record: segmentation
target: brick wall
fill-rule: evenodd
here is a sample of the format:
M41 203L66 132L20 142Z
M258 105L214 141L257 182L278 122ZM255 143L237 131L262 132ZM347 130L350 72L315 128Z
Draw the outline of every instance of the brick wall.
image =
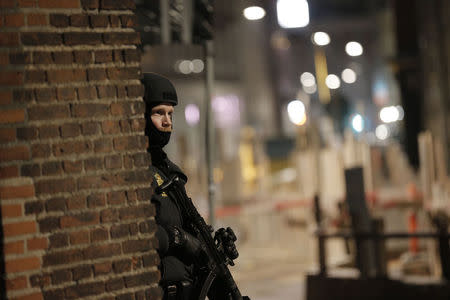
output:
M5 272L1 292L10 299L159 299L161 294L157 284L160 275L157 270L158 258L156 251L154 208L149 202L150 194L149 157L145 150L143 88L140 82L140 55L135 46L141 42L135 29L134 1L130 0L0 0L0 195L2 246L0 271Z

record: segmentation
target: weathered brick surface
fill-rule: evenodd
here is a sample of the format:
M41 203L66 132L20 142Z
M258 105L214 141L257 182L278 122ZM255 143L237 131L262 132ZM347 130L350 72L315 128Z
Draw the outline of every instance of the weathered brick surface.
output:
M5 29L0 34L0 144L0 180L0 192L4 245L2 252L8 279L6 283L8 299L78 299L89 297L96 299L160 299L161 295L157 285L159 278L156 267L159 262L156 253L154 209L149 202L151 194L148 166L150 162L144 130L143 86L137 81L141 78L139 45L140 35L133 30L138 19L132 14L135 5L133 0L0 0L0 26Z

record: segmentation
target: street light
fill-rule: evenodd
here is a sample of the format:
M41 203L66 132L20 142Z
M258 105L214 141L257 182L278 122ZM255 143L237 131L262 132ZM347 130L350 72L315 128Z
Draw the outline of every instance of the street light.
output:
M330 37L327 33L323 32L315 32L312 36L312 40L315 45L322 46L328 45L330 42Z
M246 19L251 20L257 20L262 19L265 15L266 13L264 9L258 6L252 6L244 9L243 14Z
M279 25L284 28L298 28L307 26L309 23L309 8L307 0L277 0L277 16Z
M355 82L357 77L355 72L352 69L348 68L346 69L344 69L341 75L342 80L347 83L350 84Z
M351 41L346 44L345 49L346 53L350 56L358 56L362 55L363 52L363 48L361 44L360 43L355 41Z
M305 107L302 101L296 99L292 101L287 105L288 116L291 122L298 126L305 124L307 119L306 114Z

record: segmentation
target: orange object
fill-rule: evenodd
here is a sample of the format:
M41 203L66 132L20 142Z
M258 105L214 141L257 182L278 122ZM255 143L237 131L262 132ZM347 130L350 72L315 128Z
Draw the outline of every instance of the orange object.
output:
M417 216L415 212L413 212L409 215L408 220L408 229L410 233L415 233L417 229ZM418 251L418 239L416 238L410 238L409 243L409 249L411 253L416 254Z

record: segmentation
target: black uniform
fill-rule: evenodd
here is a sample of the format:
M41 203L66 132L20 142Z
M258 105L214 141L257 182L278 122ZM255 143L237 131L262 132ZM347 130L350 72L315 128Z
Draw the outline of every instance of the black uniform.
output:
M161 276L161 285L165 290L169 286L176 285L178 289L188 289L193 282L194 278L193 272L194 268L192 261L192 257L189 257L183 250L173 246L172 228L179 228L188 231L189 229L184 227L183 215L177 203L176 199L165 193L158 195L154 193L151 200L156 208L156 221L158 225L158 229L156 234L159 244L158 252L161 260L160 268ZM163 183L172 174L177 173L179 177L185 185L187 179L186 175L173 163L166 158L157 165L153 164L151 168L153 175L153 188L155 188Z

